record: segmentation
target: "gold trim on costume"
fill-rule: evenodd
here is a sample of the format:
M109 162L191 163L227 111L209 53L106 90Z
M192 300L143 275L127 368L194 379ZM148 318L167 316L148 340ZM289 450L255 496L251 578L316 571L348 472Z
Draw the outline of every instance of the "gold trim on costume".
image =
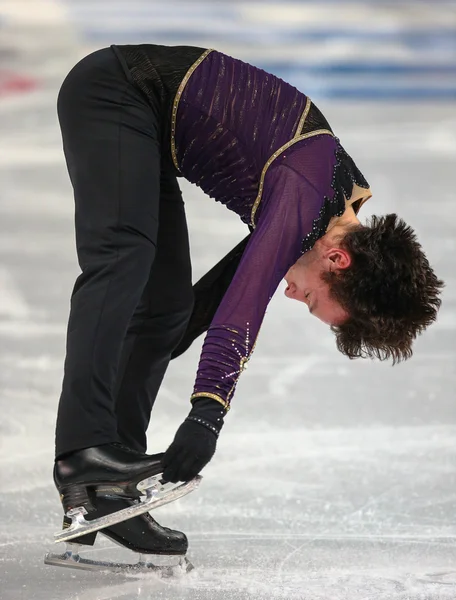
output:
M304 139L319 135L326 134L334 137L334 134L329 130L325 129L321 129L301 135L297 135L285 144L275 152L273 154L264 165L261 175L257 196L251 210L251 220L250 224L252 228L256 227L254 219L255 219L255 214L261 201L263 190L265 176L268 169L275 159L286 150L296 143Z
M175 140L176 123L177 113L180 98L191 76L196 69L213 50L214 49L207 49L193 64L189 69L180 84L175 96L173 103L171 123L171 149L172 159L175 167L180 172L179 166L178 164Z
M309 97L307 97L306 105L298 125L295 136L293 137L296 137L301 134L303 128L310 109L312 103Z
M219 396L215 394L207 392L200 392L193 394L190 399L191 400L192 400L199 397L206 397L215 400L221 404L226 411L227 411L231 408L230 407L229 403Z

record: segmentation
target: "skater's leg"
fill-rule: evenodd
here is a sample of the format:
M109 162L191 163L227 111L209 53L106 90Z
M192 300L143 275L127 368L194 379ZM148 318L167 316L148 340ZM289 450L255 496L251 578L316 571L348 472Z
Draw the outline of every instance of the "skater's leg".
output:
M160 181L160 222L158 231L156 256L140 302L131 321L124 344L118 371L119 378L116 409L119 435L122 442L134 450L145 453L146 443L145 433L153 403L170 358L171 353L182 337L191 312L193 295L187 226L182 198L176 178L163 172ZM185 555L189 542L184 533L160 526L149 514L145 514L103 529L103 534L130 549L147 554ZM93 519L136 505L138 500L114 496L109 485L107 494L100 486L93 501L97 510L90 515ZM95 533L77 539L77 543L94 544Z
M64 82L59 97L58 108L68 169L74 189L76 212L76 239L79 262L82 272L74 286L68 330L64 380L57 421L56 454L61 456L70 452L116 441L118 437L113 394L120 353L129 323L146 285L154 258L157 239L159 204L160 155L156 117L139 92L129 83L111 50L107 49L90 55L75 67Z
M146 431L154 402L172 353L184 334L193 306L193 297L188 234L183 201L177 180L173 175L162 172L160 184L160 220L156 256L140 303L131 321L124 344L118 374L116 410L119 436L122 442L140 452L146 452Z
M129 82L109 49L91 55L74 68L63 85L59 98L59 114L68 168L75 192L77 251L82 272L74 288L68 332L64 379L57 423L54 479L65 513L80 506L87 513L88 527L79 526L62 537L77 535L79 544L93 544L98 530L131 549L144 553L185 554L188 542L184 533L163 528L144 512L150 504L140 501L139 483L161 474L161 455L147 456L115 443L118 439L115 405L115 387L122 346L129 326L149 280L156 252L160 195L160 151L157 115ZM171 493L169 500L193 488L186 486L176 491L154 489L149 500L159 493Z

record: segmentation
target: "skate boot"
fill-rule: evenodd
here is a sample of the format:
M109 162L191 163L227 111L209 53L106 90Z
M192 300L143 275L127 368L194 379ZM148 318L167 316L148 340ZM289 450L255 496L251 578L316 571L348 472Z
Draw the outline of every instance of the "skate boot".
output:
M106 528L98 532L93 532L71 540L76 544L93 546L99 532L117 544L141 554L148 554L172 556L182 556L186 554L188 547L187 537L182 532L163 527L154 520L148 512ZM97 507L96 511L88 516L88 520L114 513L134 505L140 501L116 496L97 495L95 502ZM71 525L71 520L64 516L63 526L64 530Z
M162 555L184 557L188 544L185 534L160 526L146 511L181 497L197 487L201 477L185 484L166 484L161 481L161 462L162 454L146 455L135 452L119 444L108 444L79 451L57 461L54 470L54 481L59 492L65 513L63 531L55 535L56 541L73 540L63 555L47 554L45 563L89 569L107 568L111 570L144 568L162 571L169 567L159 567L145 559L144 555ZM140 561L135 565L127 565L85 560L78 556L80 546L94 545L98 530L114 542L140 554ZM191 565L180 560L180 565L185 564L187 571ZM146 500L140 497L146 492Z
M126 571L133 572L159 572L161 576L172 576L178 573L190 571L193 567L185 556L188 546L188 540L184 533L161 526L147 513L140 515L98 531L87 534L74 539L67 545L66 551L62 554L54 554L48 553L45 558L45 564L88 570L98 570L118 572ZM98 533L102 534L118 545L139 554L138 561L134 563L117 563L83 558L80 554L86 547L94 545ZM118 496L109 496L97 494L94 503L97 507L95 511L86 516L88 520L118 512L131 506L140 501ZM70 519L64 515L63 528L67 528L71 523Z

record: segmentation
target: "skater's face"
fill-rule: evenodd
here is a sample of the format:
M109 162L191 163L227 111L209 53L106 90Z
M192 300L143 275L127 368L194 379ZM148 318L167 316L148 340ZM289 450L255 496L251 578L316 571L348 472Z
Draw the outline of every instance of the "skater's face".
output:
M288 284L284 294L289 298L305 303L309 308L310 313L325 323L331 325L340 325L348 318L348 314L338 301L331 297L329 286L322 278L322 273L347 268L351 261L350 255L343 249L335 247L324 238L320 238L316 243L313 248L302 256L289 270L285 276L286 283Z

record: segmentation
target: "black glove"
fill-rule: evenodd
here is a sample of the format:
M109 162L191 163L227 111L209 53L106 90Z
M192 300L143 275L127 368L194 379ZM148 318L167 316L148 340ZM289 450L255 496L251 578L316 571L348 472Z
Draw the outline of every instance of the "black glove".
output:
M223 425L223 421L226 411L218 401L204 397L193 400L193 407L188 416L179 428L172 443L163 457L163 480L175 483L179 481L188 481L194 478L212 458L215 452L217 439Z

